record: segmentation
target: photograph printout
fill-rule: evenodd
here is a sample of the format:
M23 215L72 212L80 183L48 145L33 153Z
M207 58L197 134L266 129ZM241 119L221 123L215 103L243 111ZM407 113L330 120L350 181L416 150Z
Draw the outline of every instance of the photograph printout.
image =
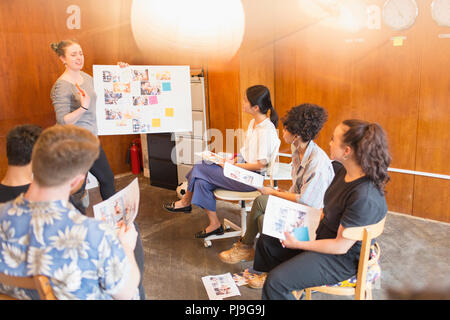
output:
M123 221L126 225L130 225L134 220L138 213L139 199L140 196L139 191L138 178L135 178L129 185L106 200L93 206L94 216L95 218L106 222L115 228L119 228L119 223Z
M199 156L202 160L209 164L213 163L218 165L222 163L226 160L231 160L233 156L232 154L228 153L219 152L218 154L207 150L204 151L195 153L195 155Z
M103 135L173 132L192 132L192 109L190 79L190 66L130 66L121 68L117 65L93 65L94 86L97 97L96 109L98 134Z
M265 212L263 228L262 233L283 240L285 240L284 232L288 232L293 233L297 240L302 241L309 241L315 239L315 233L318 226L321 214L320 210L291 201L270 195L267 204Z
M229 178L234 180L251 186L255 188L263 188L264 176L248 170L246 170L226 162L224 166L224 175Z
M208 276L202 277L202 281L204 285L210 300L222 300L222 299L234 296L239 296L241 295L230 272L225 274Z

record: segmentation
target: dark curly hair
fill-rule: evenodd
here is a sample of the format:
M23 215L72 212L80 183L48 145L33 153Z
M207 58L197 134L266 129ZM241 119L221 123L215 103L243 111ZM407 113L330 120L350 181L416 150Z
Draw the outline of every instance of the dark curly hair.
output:
M19 166L25 166L31 162L32 151L35 143L42 131L42 127L35 125L27 124L23 125L16 126L9 131L6 137L6 152L8 161L8 165Z
M387 137L384 131L380 125L376 123L371 123L361 120L352 119L341 122L349 128L343 135L343 142L351 147L354 151L356 160L366 175L376 186L379 191L383 194L385 193L385 185L389 182L390 178L388 174L388 168L391 162L391 156L388 147Z
M317 135L324 125L328 118L328 114L326 110L322 107L315 104L304 103L289 110L286 115L282 119L283 127L292 134L300 136L303 141L306 142L313 140Z

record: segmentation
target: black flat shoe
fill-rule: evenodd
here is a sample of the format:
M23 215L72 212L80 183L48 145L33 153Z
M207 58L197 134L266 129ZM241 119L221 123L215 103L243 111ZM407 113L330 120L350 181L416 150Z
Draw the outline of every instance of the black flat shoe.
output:
M204 230L201 231L195 234L195 237L198 238L205 238L211 235L220 235L224 234L224 230L222 226L222 224L220 227L208 233Z
M175 202L171 202L173 203L163 205L164 209L165 209L170 212L179 212L190 213L192 210L192 206L190 205L184 207L176 208L175 207Z

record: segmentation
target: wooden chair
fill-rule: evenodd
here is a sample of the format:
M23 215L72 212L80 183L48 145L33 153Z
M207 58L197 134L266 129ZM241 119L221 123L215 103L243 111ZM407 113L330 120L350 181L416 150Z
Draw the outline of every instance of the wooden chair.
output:
M21 288L26 289L32 289L37 290L39 295L42 300L57 300L54 294L49 281L47 277L42 275L31 276L27 277L9 276L4 274L0 274L0 283L4 286L8 286ZM0 294L0 300L20 300L20 299L4 294Z
M343 237L351 240L362 241L360 256L357 275L347 280L331 286L327 285L309 288L305 289L305 300L311 300L311 291L315 291L335 295L354 295L356 300L372 300L372 284L380 275L381 271L378 262L381 252L378 242L371 246L372 239L377 238L383 231L386 217L377 223L372 225L358 227L346 228L343 232ZM301 291L292 293L299 299Z
M241 225L238 226L227 219L224 219L224 230L234 230L232 231L228 231L221 235L212 235L204 239L204 247L212 247L211 240L221 239L235 237L240 237L245 234L246 230L247 211L250 211L251 206L246 206L246 201L251 202L262 193L258 191L246 192L240 192L221 189L216 189L214 192L215 197L220 200L231 201L238 201L241 207L240 211ZM275 174L278 168L277 157L278 159L278 152L281 141L279 139L278 144L274 147L274 151L267 167L265 178L265 180L269 180L271 186L276 186L274 181L276 178Z

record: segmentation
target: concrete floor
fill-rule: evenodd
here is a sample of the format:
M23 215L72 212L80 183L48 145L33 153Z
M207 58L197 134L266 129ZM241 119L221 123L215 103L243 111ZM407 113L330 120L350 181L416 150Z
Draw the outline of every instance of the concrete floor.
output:
M203 276L238 272L252 266L252 262L244 262L233 265L224 264L218 258L218 253L231 247L237 238L232 238L213 241L212 247L204 248L203 241L194 238L194 234L207 226L207 218L202 209L194 206L192 213L169 213L162 208L163 204L177 199L175 191L151 186L148 179L139 174L140 196L139 214L136 219L140 228L145 252L144 284L148 300L207 300L208 296L201 280ZM446 293L445 299L449 299L450 285L450 224L414 218L404 215L389 213L384 232L378 239L382 252L380 262L382 270L381 280L376 283L373 292L373 300L385 300L393 297L392 290L401 291L406 294L414 291L433 290ZM239 205L227 202L218 201L217 211L220 218L226 218L239 224ZM239 287L241 295L226 300L260 300L261 291L244 286ZM129 174L116 179L116 189L121 190L137 176ZM87 214L93 217L92 206L100 201L100 196L97 188L89 190L91 204ZM332 299L352 299L352 297L329 296L318 293L313 295L313 300ZM398 291L396 297L400 297Z

